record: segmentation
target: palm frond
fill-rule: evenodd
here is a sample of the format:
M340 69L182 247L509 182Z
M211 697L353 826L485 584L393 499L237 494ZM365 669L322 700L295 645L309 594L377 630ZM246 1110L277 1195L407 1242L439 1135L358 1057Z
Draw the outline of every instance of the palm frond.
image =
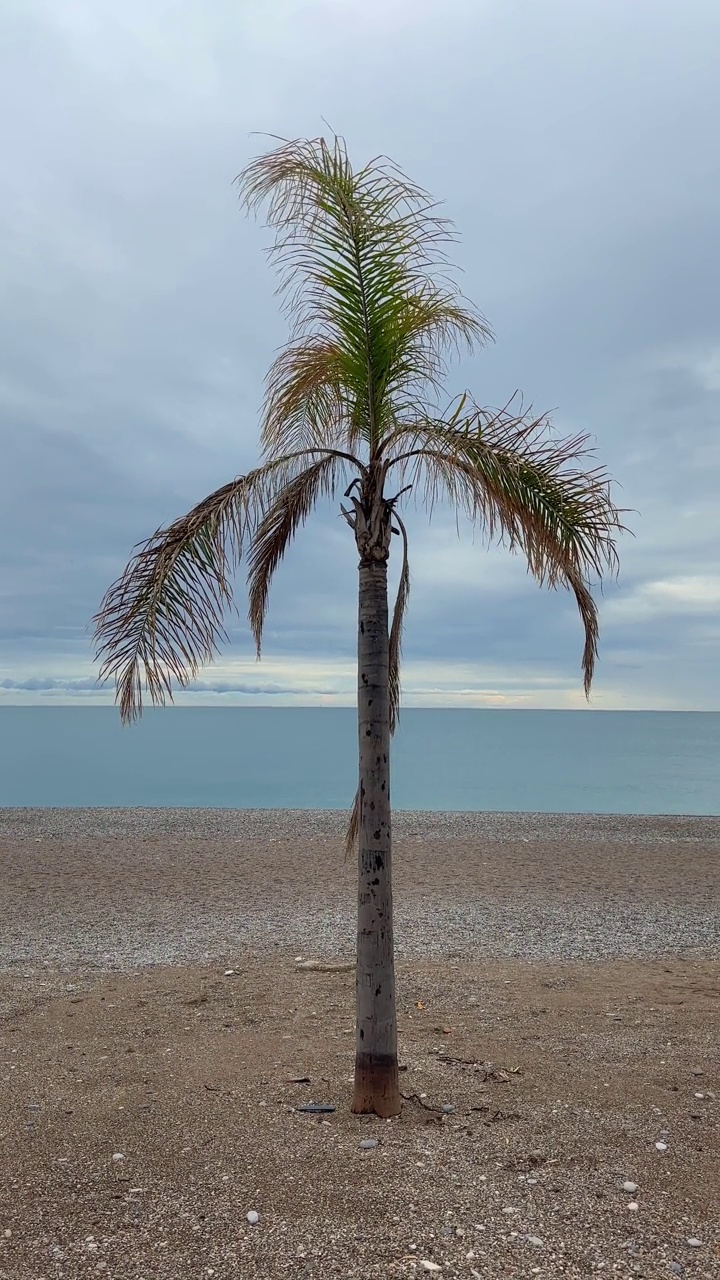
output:
M552 588L564 585L574 594L586 634L582 664L585 692L589 694L597 652L597 609L589 588L590 580L617 570L616 535L622 530L621 513L611 498L609 477L602 467L583 469L574 464L592 452L587 435L563 438L553 436L548 418L502 410L494 413L475 409L452 424L430 420L394 432L388 463L418 486L429 508L442 496L484 529L487 537L521 551L535 580Z
M142 713L144 688L159 705L173 697L173 682L185 687L196 676L200 667L213 659L226 635L223 619L232 602L232 578L245 548L269 508L310 459L331 459L336 466L346 462L363 472L363 464L353 456L334 451L313 449L280 456L217 490L187 513L140 544L120 578L108 589L93 620L101 682L114 678L122 720L136 720Z
M355 794L349 817L348 826L346 832L344 849L346 862L356 846L359 834L360 826L360 792L358 788Z
M353 447L362 436L372 451L402 413L408 396L439 392L447 354L458 346L486 340L491 334L483 318L463 297L447 270L445 247L456 238L450 222L441 217L425 191L409 181L392 162L380 156L358 171L352 169L343 139L335 137L330 144L325 139L282 141L273 151L250 162L238 179L244 204L251 211L267 203L267 222L276 235L270 253L280 272L280 287L292 324L291 347L294 355L280 361L271 385L269 410L265 419L265 448L272 449L302 422L314 417L316 404L335 402L338 370L342 371L345 443ZM307 379L295 376L303 362L299 354L305 344L312 348L312 392L299 408L297 393ZM326 365L323 383L316 357L321 351ZM282 421L285 409L291 426Z
M403 626L409 598L410 578L407 531L403 522L394 511L393 519L399 530L403 548L402 562L398 588L389 636L389 690L390 712L390 733L394 734L398 723L401 697L400 662L401 658Z
M248 554L249 620L259 656L261 651L263 630L272 578L298 528L304 523L320 496L333 496L342 477L342 461L336 454L327 454L297 475L283 487L265 511L253 535Z
M94 618L101 682L114 677L122 720L136 720L142 712L144 687L153 701L162 705L172 697L173 680L182 686L195 677L201 665L213 659L226 634L222 619L232 603L231 576L242 550L248 523L251 483L243 476L211 494L184 516L156 532L138 547L121 577L108 589Z

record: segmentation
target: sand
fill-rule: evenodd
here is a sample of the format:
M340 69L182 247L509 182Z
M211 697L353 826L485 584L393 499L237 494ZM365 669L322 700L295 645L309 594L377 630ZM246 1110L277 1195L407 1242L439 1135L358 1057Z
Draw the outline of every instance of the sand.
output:
M710 819L554 818L550 815L401 815L396 825L396 903L403 1116L389 1123L349 1115L353 1005L353 973L301 971L297 957L348 963L353 951L353 868L342 855L342 815L168 811L4 811L0 817L0 1276L12 1280L102 1275L117 1280L199 1277L547 1276L720 1276L720 908L720 820ZM337 1108L320 1118L296 1109L311 1100Z

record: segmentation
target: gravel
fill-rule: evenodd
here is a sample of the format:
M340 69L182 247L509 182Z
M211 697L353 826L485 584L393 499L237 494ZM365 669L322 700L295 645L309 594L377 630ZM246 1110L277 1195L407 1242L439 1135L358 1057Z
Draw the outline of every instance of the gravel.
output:
M198 963L224 955L229 981L237 954L301 953L303 958L351 961L354 950L355 908L354 867L343 854L345 814L329 811L268 811L121 809L0 809L0 967L46 966L58 968L135 969L158 964ZM720 819L583 815L400 812L396 815L395 874L395 940L398 959L463 955L544 962L714 952L720 948L720 912L717 893Z
M0 836L59 837L98 836L102 837L169 836L198 839L224 839L238 837L254 841L303 837L343 838L349 814L341 810L272 810L199 808L21 808L0 807ZM575 814L476 811L460 812L399 810L392 815L396 836L454 840L479 839L496 841L529 839L554 842L620 839L624 845L669 842L720 841L720 816Z

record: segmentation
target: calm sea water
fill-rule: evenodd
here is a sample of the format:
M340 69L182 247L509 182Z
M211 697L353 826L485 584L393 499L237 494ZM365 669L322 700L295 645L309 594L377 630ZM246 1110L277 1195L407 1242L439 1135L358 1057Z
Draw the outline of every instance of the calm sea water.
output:
M345 808L352 800L356 777L356 723L353 709L217 708L150 709L137 726L123 728L113 708L0 708L0 806L173 806L277 808ZM720 713L584 712L408 709L404 712L393 750L392 796L395 807L404 809L695 814L720 814Z

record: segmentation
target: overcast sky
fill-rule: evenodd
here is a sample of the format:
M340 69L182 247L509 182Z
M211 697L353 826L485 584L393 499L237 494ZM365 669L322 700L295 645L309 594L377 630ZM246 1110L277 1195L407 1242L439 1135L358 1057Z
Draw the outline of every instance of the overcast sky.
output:
M356 165L383 151L441 200L459 228L463 290L481 306L498 341L452 372L450 392L469 386L480 401L498 405L518 387L565 432L588 430L617 481L635 536L623 538L621 582L605 591L595 707L720 709L720 435L720 150L720 6L716 0L433 0L182 0L5 0L0 47L3 194L0 203L0 702L98 701L87 622L135 543L249 465L256 455L263 375L285 333L263 249L268 233L241 217L231 179L265 145L252 131L313 137L329 126L345 135ZM490 551L440 511L429 529L421 513L411 516L413 579L404 684L409 705L582 706L580 626L568 597L541 592L507 552ZM351 702L354 695L356 557L350 530L327 508L305 529L276 580L263 663L257 666L241 612L231 646L185 702Z

